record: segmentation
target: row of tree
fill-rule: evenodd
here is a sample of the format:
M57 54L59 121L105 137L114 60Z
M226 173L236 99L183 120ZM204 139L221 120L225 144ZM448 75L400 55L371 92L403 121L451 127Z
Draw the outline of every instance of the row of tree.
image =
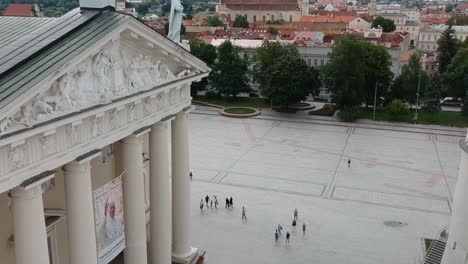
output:
M468 104L468 41L459 44L450 26L439 40L438 72L431 77L425 72L420 62L421 55L416 53L411 56L408 63L402 67L400 76L393 78L391 58L385 47L361 40L353 36L345 36L336 41L330 54L329 64L316 68L308 66L299 55L296 47L266 41L252 55L233 45L228 41L217 48L197 41L192 41L192 53L205 61L213 70L209 77L201 82L193 85L193 94L209 86L219 95L235 97L240 93L249 92L252 84L258 85L261 95L271 100L274 105L285 107L304 99L308 95L317 95L321 86L327 87L339 109L352 109L356 107L373 105L375 98L383 98L378 104L387 104L394 100L404 101L411 106L415 105L418 98L426 111L440 111L440 99L445 96L466 98Z
M281 107L286 107L304 99L310 94L318 94L320 85L318 70L307 65L300 57L295 47L289 45L285 46L275 43L265 41L261 47L257 49L255 53L251 54L231 44L231 42L227 41L217 47L194 40L191 43L191 50L193 54L204 61L204 62L213 69L208 78L203 79L201 82L192 84L192 93L195 97L199 91L205 90L208 87L218 95L235 99L240 93L247 93L251 92L251 84L257 84L262 95L270 99L274 105Z

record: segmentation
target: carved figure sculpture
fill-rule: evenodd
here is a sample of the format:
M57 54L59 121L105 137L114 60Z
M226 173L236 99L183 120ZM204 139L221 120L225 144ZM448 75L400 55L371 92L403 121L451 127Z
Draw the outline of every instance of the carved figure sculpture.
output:
M176 43L180 43L180 33L182 24L183 10L183 6L180 1L181 0L172 0L171 3L171 7L169 21L169 27L168 38L174 42Z
M112 88L112 81L110 76L110 72L112 65L111 60L109 55L106 51L102 51L97 55L95 64L96 84L95 89L97 90L101 100L105 101L109 99Z

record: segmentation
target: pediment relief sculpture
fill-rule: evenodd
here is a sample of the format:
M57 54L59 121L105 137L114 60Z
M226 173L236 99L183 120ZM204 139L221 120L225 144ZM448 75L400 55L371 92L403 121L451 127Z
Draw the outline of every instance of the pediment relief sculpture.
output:
M36 95L21 107L12 115L0 121L0 135L28 127L73 112L88 108L95 105L108 103L114 99L150 89L154 87L174 80L192 75L197 73L188 69L183 70L179 73L172 72L169 66L149 56L137 55L135 57L124 60L117 49L112 48L108 50L103 50L96 55L83 61L70 71L53 82L47 90Z

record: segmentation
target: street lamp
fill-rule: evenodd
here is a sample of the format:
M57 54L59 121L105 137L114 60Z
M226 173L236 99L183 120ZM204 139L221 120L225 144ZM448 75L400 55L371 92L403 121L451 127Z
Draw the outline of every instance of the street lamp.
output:
M375 84L374 98L374 102L373 115L373 120L375 120L376 108L377 91L377 81Z
M416 97L417 95L416 100L416 109L414 119L415 122L417 122L418 118L418 108L419 102L420 86L420 82L422 73L420 68L418 79L418 83Z

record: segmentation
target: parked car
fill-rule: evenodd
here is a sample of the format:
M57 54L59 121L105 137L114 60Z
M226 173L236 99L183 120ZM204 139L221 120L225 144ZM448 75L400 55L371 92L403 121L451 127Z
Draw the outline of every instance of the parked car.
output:
M461 98L460 98L447 97L442 100L441 100L440 104L443 106L462 106L463 102Z

